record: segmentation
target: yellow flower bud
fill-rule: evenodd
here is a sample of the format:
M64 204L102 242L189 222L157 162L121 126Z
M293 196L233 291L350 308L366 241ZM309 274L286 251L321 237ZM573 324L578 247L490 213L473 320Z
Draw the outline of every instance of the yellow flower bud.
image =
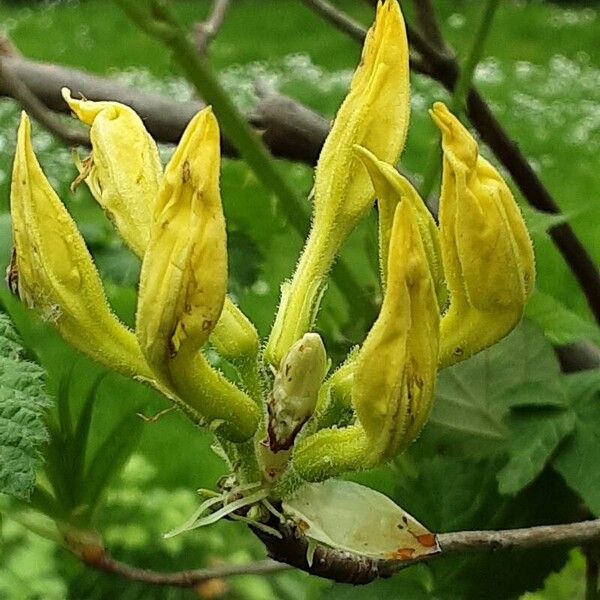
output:
M409 90L409 55L404 22L398 1L387 0L378 6L375 23L368 33L364 46L360 64L353 78L349 93L340 108L321 152L315 175L314 212L314 227L318 234L333 236L332 245L338 246L371 207L374 195L373 187L366 171L356 159L353 148L359 143L383 161L395 163L404 145L408 127L410 107Z
M382 281L385 288L387 277L387 268L390 240L395 211L399 202L404 199L410 203L415 215L430 267L436 290L437 297L440 308L444 306L447 294L444 276L438 230L433 217L418 193L408 180L399 173L392 165L380 160L366 149L360 146L355 146L355 152L367 169L376 193L379 216L379 244Z
M162 174L162 169L156 144L146 130L139 116L129 107L120 103L107 101L97 102L73 99L69 90L63 87L62 95L76 116L84 123L90 126L90 137L93 149L91 158L79 164L80 178L84 178L92 194L104 210L109 219L113 221L123 239L136 255L141 258L148 243L151 217Z
M328 369L327 355L321 337L315 333L307 333L293 345L282 362L275 376L272 395L269 404L269 436L270 446L273 451L287 449L293 444L295 436L302 426L313 413L317 402L319 390Z
M258 334L254 326L238 307L226 296L221 314L215 327L210 336L210 340L220 355L225 359L235 361L242 358L256 358L259 350L259 339Z
M225 224L219 190L220 138L218 125L210 107L197 114L188 125L175 152L166 168L154 208L149 242L142 265L136 327L139 342L148 362L163 382L172 387L181 400L195 411L200 419L233 441L243 441L252 436L258 423L258 408L252 400L213 369L199 351L215 326L223 308L227 283L227 257Z
M409 202L401 202L396 209L390 241L388 265L388 282L379 316L369 333L358 356L352 391L352 400L358 420L370 441L369 453L380 459L389 458L413 440L418 435L429 415L436 380L439 342L439 310L427 257L414 210Z
M442 190L440 201L440 235L444 266L450 294L450 305L441 322L440 366L447 366L470 356L494 344L511 331L521 319L526 301L533 289L535 276L535 262L531 242L519 210L507 185L497 171L479 155L477 144L466 128L450 112L442 103L435 103L431 115L442 134L442 144L444 153Z
M19 294L29 307L38 309L44 318L51 321L61 335L67 342L103 365L127 375L151 378L151 374L133 333L120 323L111 311L103 291L101 281L84 242L72 219L44 175L33 151L30 134L31 125L27 115L23 112L19 129L11 189L11 208L15 253L14 277L18 280L17 286Z
M366 38L360 64L352 80L350 90L338 112L320 155L315 176L312 228L287 294L283 294L278 314L265 351L266 360L276 367L294 342L310 330L318 309L327 274L336 255L347 236L373 205L374 191L367 172L354 155L353 147L357 144L364 146L379 158L392 163L396 161L404 145L408 124L410 107L409 94L409 55L404 22L397 0L386 0L377 7L376 19Z
M227 283L227 258L225 225L219 190L220 151L219 130L211 109L207 108L197 114L187 127L178 146L167 167L155 204L149 244L145 252L141 275L137 322L137 331L141 346L151 365L159 370L186 345L194 352L201 348L216 324L223 306Z

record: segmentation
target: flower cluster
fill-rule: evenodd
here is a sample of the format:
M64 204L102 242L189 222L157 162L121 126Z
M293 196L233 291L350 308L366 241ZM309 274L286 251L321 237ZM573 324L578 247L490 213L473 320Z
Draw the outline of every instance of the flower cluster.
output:
M251 322L227 296L226 230L219 189L220 156L219 127L210 107L193 117L163 172L156 146L135 111L119 103L76 100L64 89L64 96L76 117L90 127L92 156L76 163L80 172L76 183L85 182L128 246L142 261L135 331L128 330L110 311L98 273L76 225L46 179L32 150L28 116L22 115L12 179L11 206L15 249L10 281L27 305L49 315L59 332L71 345L109 368L150 383L185 412L195 423L207 426L216 435L240 485L260 482L273 498L288 497L302 482L314 482L381 463L407 447L420 433L430 413L438 369L464 359L497 342L518 324L535 279L532 245L516 203L499 173L480 154L471 133L439 102L429 112L442 134L443 174L438 225L413 186L394 167L404 146L409 120L409 55L403 18L396 0L380 3L349 92L336 117L316 167L311 230L292 279L282 284L281 300L271 333L263 348ZM313 328L329 270L345 239L377 201L381 282L384 294L379 315L364 341L330 376L325 345ZM211 365L203 350L209 341L219 354L238 369L240 377L233 383Z

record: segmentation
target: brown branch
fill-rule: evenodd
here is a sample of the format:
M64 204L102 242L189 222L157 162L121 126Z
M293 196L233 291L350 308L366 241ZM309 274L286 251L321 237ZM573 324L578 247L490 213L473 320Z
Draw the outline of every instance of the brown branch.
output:
M4 56L2 60L43 104L49 110L68 114L70 110L59 92L63 86L69 87L75 95L81 95L91 100L112 100L129 105L142 117L148 130L157 141L168 143L177 143L184 129L193 116L206 105L199 100L191 100L182 102L156 93L151 93L126 86L110 78L95 76L76 69L38 62L17 56ZM262 93L257 104L247 116L250 123L261 132L272 153L279 157L315 164L329 129L329 122L323 117L294 101L279 95ZM222 146L223 153L230 156L235 155L231 145L225 139ZM13 91L0 81L0 95L12 96Z
M202 22L195 23L192 28L192 35L197 52L201 55L205 55L210 44L217 34L223 24L226 14L230 4L230 0L214 0L211 11L208 18Z
M261 531L253 531L266 546L270 556L309 573L340 582L358 584L366 584L378 578L386 578L411 565L447 555L517 549L522 550L560 545L575 546L600 541L600 519L576 523L494 531L471 531L437 534L437 540L442 552L409 561L385 561L371 559L346 552L318 546L314 554L312 565L307 564L308 540L296 528L288 525L278 527L283 535L282 539L276 538Z
M87 555L84 551L76 555L84 564L92 569L118 576L130 581L145 583L149 585L189 588L209 580L218 579L239 575L264 575L275 572L279 572L290 568L289 566L269 559L238 565L224 565L216 567L165 573L133 567L112 558L103 552L92 552Z
M69 145L81 145L90 146L89 136L82 131L76 130L62 123L57 115L46 107L44 103L38 99L11 69L6 58L0 52L0 89L3 89L23 107L29 114L33 118L51 133Z
M322 18L341 31L347 34L355 40L361 43L365 40L366 31L363 26L344 13L340 11L328 2L321 0L299 0Z
M208 580L247 574L262 575L278 572L295 567L311 574L339 582L358 584L366 584L378 578L386 578L409 566L448 555L498 551L521 550L561 545L572 546L592 544L600 541L600 519L573 523L494 531L469 531L437 534L437 540L442 552L407 561L392 561L371 559L363 556L318 545L315 551L311 565L307 563L308 540L294 525L271 523L279 529L283 537L277 538L259 530L252 530L264 543L269 553L275 560L264 560L242 565L225 565L217 567L166 573L133 567L112 558L96 546L79 550L74 554L88 567L126 579L151 585L189 588Z
M467 116L483 140L490 148L496 157L506 168L528 203L538 210L552 214L561 214L560 208L518 147L493 114L488 104L473 85L467 96ZM597 323L600 323L600 272L587 250L567 222L553 227L549 231L550 236L577 280ZM417 31L407 25L407 33L411 46L422 55L423 62L421 71L440 83L447 89L452 92L459 78L460 67L455 57L444 50L438 49ZM302 0L329 21L354 39L358 39L358 32L348 26L347 17L324 0ZM436 15L430 11L427 19L434 20ZM361 27L363 37L365 30Z
M445 41L435 15L435 11L431 0L413 0L413 5L417 22L420 30L426 39L430 40L435 47L440 50L445 50Z

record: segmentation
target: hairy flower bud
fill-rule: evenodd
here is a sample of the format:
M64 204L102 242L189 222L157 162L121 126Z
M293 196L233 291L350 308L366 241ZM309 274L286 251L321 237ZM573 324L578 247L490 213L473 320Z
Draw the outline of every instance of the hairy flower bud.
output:
M213 331L210 336L210 340L220 355L225 359L234 361L246 358L255 359L259 350L259 338L255 327L236 305L226 296L221 314Z
M444 153L442 190L440 201L440 235L445 273L450 294L450 306L441 323L440 366L447 366L464 359L495 343L510 332L521 319L526 301L533 289L535 276L535 263L531 241L519 210L508 187L500 175L479 153L477 144L466 128L450 112L442 103L435 103L431 115L442 134L442 144Z
M350 90L337 114L320 156L315 175L312 228L287 293L283 292L278 314L265 351L266 359L274 366L278 365L290 346L310 330L317 313L329 269L344 240L372 206L374 190L366 170L355 157L353 148L357 144L366 147L378 157L388 162L396 161L404 145L409 119L409 56L404 22L397 0L387 0L378 6L375 23L367 35L360 64L353 78Z
M71 217L45 177L36 158L31 144L30 121L23 112L19 129L11 189L11 211L15 250L12 276L19 294L29 307L38 309L44 318L52 323L67 342L103 365L127 375L151 378L151 373L143 357L134 334L118 321L111 311L103 291L101 281L84 242Z
M80 172L79 181L84 178L92 194L104 210L109 219L113 221L123 239L136 255L141 258L148 243L151 217L162 174L162 169L156 144L146 130L139 116L129 107L120 103L107 101L97 102L73 99L69 90L63 87L62 95L76 116L84 123L90 126L90 138L92 145L92 156L78 165Z
M428 261L415 213L410 203L402 201L396 209L390 241L388 264L388 282L379 316L369 333L358 356L352 391L352 400L358 420L370 441L370 453L384 459L392 456L416 438L429 415L436 380L439 343L439 311Z
M224 304L227 281L227 257L225 224L219 190L220 152L220 138L218 125L210 107L197 114L188 125L175 152L166 168L154 208L150 238L142 266L136 328L140 345L149 363L162 380L172 387L183 402L194 409L202 420L234 441L243 441L252 435L258 423L258 408L252 400L213 369L199 351L216 325Z
M166 170L155 205L149 244L146 250L142 267L137 322L138 338L151 366L160 369L187 344L193 353L204 344L215 325L223 307L227 282L227 258L225 225L219 191L220 150L218 125L209 107L196 115L187 128Z
M275 451L287 449L292 445L295 435L313 412L317 402L319 390L322 384L328 368L327 356L321 337L315 333L307 333L291 347L276 373L272 393L269 404L269 438L271 449Z

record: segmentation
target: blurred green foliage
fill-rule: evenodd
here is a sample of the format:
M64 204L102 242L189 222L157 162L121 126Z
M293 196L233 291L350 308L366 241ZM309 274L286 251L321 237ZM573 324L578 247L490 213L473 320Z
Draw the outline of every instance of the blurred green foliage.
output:
M561 376L550 343L600 336L573 278L545 233L554 220L526 209L536 248L541 293L528 314L532 319L499 346L442 374L435 413L422 438L392 464L354 478L386 493L434 530L510 527L577 519L583 502L589 511L600 516L598 373ZM506 2L501 7L475 79L501 121L531 161L597 262L600 256L597 155L600 151L600 45L596 42L600 15L597 8L566 8L543 2ZM160 535L187 517L197 504L195 488L212 488L226 469L210 449L211 439L177 413L169 413L153 423L139 423L141 438L120 479L113 481L93 520L115 556L139 566L169 571L221 562L242 562L263 556L260 544L239 524L225 523L165 542ZM257 79L332 118L346 90L360 51L356 44L321 21L295 0L240 0L234 3L209 57L239 107L251 108ZM557 549L489 557L458 557L407 570L391 579L360 588L332 584L296 573L228 580L224 597L263 600L282 598L511 598L547 586L533 598L575 598L581 592L582 556ZM70 65L182 99L189 98L192 90L173 67L167 52L134 28L112 3L101 0L81 2L0 4L0 22L25 57ZM243 163L227 159L223 165L222 192L228 221L231 291L265 336L277 305L280 282L290 275L303 240L289 229L282 213ZM0 541L0 598L194 598L195 593L130 585L86 569L60 549L7 516ZM68 188L76 173L68 150L36 126L34 143L45 171L79 224L103 276L110 301L121 318L132 324L139 266L82 186L73 195ZM59 383L70 371L72 414L81 417L90 388L102 370L64 345L49 327L32 316L2 288L0 301L48 373L48 390L58 396ZM108 373L97 391L87 456L94 457L109 433L137 410L151 416L165 407L164 399L139 384ZM434 100L448 97L434 82L413 76L412 124L401 167L420 179L434 131L425 111ZM367 324L351 319L338 291L331 285L317 324L332 355L339 356L363 338ZM6 211L18 110L13 102L0 99L0 264L6 264L10 247L10 222ZM376 218L371 214L346 243L344 253L363 286L364 300L378 296ZM478 15L478 2L436 1L445 34L459 52L467 47ZM300 164L282 163L287 179L301 197L307 197L312 185L312 170ZM173 3L181 19L188 23L204 17L210 3L187 0ZM366 24L372 14L366 2L342 0L335 3ZM164 159L172 149L160 148Z

